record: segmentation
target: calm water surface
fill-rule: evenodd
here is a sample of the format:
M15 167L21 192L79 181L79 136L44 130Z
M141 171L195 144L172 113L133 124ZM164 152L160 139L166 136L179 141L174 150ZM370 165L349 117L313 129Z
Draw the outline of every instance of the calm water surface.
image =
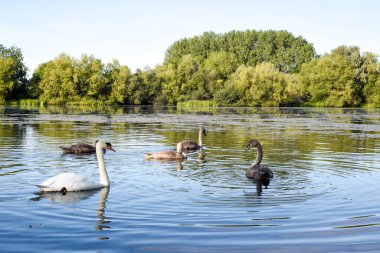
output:
M380 252L380 206L379 202L380 162L380 110L342 109L265 108L261 109L232 108L208 109L200 111L171 108L117 108L109 109L0 107L0 252ZM106 152L106 162L112 187L94 191L63 194L38 194L37 185L47 178L63 172L78 172L98 178L97 162L94 155L63 155L59 147L83 142L90 143L97 139L106 139L112 143L117 152ZM197 139L199 126L205 126L207 133L202 154L194 153L183 163L147 161L143 159L143 153L173 148L173 143L183 139ZM264 149L263 163L269 165L274 173L274 179L259 197L255 185L245 178L245 170L255 157L255 150L244 154L244 146L251 137L260 140Z

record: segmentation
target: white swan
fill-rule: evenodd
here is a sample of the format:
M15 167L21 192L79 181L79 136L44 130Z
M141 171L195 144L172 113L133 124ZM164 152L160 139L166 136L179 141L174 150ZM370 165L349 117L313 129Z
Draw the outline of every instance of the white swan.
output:
M46 180L39 185L38 186L42 192L56 192L77 191L81 191L95 189L109 186L110 183L106 169L104 159L104 152L106 149L110 150L115 151L110 143L107 144L103 141L98 141L96 145L96 153L99 167L100 181L98 182L94 182L87 176L75 173L62 173Z

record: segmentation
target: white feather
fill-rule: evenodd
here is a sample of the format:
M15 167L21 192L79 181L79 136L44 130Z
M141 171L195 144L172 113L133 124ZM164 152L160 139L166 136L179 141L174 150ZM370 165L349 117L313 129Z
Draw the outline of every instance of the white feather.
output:
M50 178L46 180L39 185L42 191L47 192L55 192L60 190L65 187L67 191L80 191L100 188L104 186L97 182L93 181L85 175L74 173L66 172L68 173L62 173L56 176Z

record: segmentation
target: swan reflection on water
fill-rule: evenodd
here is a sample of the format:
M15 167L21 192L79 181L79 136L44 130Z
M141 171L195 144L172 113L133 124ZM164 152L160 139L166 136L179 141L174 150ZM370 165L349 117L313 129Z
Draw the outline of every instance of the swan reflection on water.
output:
M175 162L176 170L178 171L183 170L183 161L177 160L160 159L145 159L146 161L159 163L164 164L174 164Z
M256 184L256 190L257 196L261 196L262 192L262 189L264 185L266 189L270 182L270 179L265 179L263 180L253 180Z
M206 158L206 155L201 148L198 152L198 157L197 161L199 164L203 164L206 163L205 156Z
M92 190L85 191L69 192L42 192L34 193L38 196L30 199L30 200L35 201L39 201L43 199L47 199L50 201L60 203L75 203L89 198L99 192L99 189L96 189Z
M95 230L101 230L110 228L112 227L104 225L111 222L106 220L105 211L107 199L109 193L110 187L102 187L104 188L94 190L74 192L66 192L62 193L58 192L42 192L34 193L39 196L29 199L35 201L39 201L44 199L48 199L50 201L58 203L69 204L76 203L88 199L98 193L99 193L99 198L97 212L97 216L98 218L95 226Z

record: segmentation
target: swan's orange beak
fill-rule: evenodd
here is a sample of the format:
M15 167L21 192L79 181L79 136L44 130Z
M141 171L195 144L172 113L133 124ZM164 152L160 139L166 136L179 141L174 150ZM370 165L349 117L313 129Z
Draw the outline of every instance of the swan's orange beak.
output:
M110 146L107 146L107 149L112 151L115 152L117 151L113 149L112 145L108 145Z

